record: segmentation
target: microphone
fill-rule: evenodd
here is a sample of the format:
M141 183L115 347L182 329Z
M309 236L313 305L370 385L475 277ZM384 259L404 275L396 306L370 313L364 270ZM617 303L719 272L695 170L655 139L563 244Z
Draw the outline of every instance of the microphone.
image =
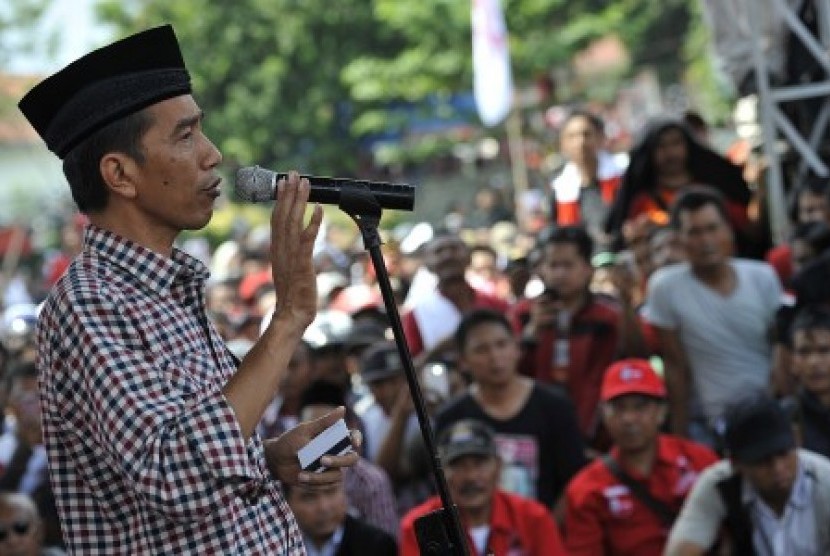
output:
M414 207L415 186L405 184L397 184L340 178L303 175L310 183L309 201L325 204L340 205L341 193L353 189L359 191L369 191L374 197L381 208L412 211ZM280 179L287 178L287 173L276 172L256 166L239 168L236 175L236 193L243 200L251 202L269 202L275 200L277 183Z

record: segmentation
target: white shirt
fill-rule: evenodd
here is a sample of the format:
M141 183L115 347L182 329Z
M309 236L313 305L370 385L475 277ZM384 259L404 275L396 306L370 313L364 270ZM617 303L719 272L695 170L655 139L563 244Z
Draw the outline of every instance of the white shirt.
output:
M805 472L803 465L799 461L797 476L782 515L778 516L759 496L748 480L744 479L742 497L749 510L753 523L753 543L757 556L819 556L815 516L812 506L813 498L814 479Z
M334 556L336 553L342 541L344 530L342 525L335 530L335 531L328 541L325 542L322 547L318 548L304 532L303 537L307 556Z
M481 526L469 528L469 533L474 545L475 550L477 555L484 555L486 550L489 537L490 529L490 525L483 525Z

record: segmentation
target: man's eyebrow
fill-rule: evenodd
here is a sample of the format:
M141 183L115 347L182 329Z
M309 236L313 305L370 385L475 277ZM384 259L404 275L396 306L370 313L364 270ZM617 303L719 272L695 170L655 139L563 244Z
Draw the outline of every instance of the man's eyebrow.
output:
M192 116L184 118L178 121L175 126L172 132L172 135L176 135L185 129L193 126L199 122L204 118L204 111L199 111L198 113Z

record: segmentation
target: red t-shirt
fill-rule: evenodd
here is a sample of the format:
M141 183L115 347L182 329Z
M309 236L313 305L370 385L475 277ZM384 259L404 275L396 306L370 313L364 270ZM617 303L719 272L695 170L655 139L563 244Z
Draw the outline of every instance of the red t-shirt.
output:
M661 556L669 533L657 515L620 483L601 460L597 459L583 469L573 478L566 491L566 547L572 556L600 556L605 554L617 556ZM684 439L660 434L655 464L647 478L623 466L626 473L644 485L652 496L678 512L701 470L718 461L717 455L707 447ZM611 455L618 458L618 452L613 448Z
M540 503L517 495L497 490L493 498L488 547L495 556L510 556L514 554L525 556L557 556L566 554L558 529L548 509ZM409 511L401 520L401 537L400 556L419 556L420 552L418 547L414 529L414 522L418 518L442 507L440 499L436 496ZM467 533L467 542L472 554L477 556L472 540Z

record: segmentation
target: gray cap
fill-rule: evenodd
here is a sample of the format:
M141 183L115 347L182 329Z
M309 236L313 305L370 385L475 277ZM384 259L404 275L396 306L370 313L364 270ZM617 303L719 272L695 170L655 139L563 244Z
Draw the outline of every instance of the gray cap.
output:
M404 371L399 352L395 343L390 341L381 341L371 345L363 355L361 361L361 369L360 374L364 382L369 383L391 377L403 373Z
M492 429L480 421L465 418L454 423L440 433L437 441L439 454L444 462L448 464L460 457L470 455L495 456L499 454Z

